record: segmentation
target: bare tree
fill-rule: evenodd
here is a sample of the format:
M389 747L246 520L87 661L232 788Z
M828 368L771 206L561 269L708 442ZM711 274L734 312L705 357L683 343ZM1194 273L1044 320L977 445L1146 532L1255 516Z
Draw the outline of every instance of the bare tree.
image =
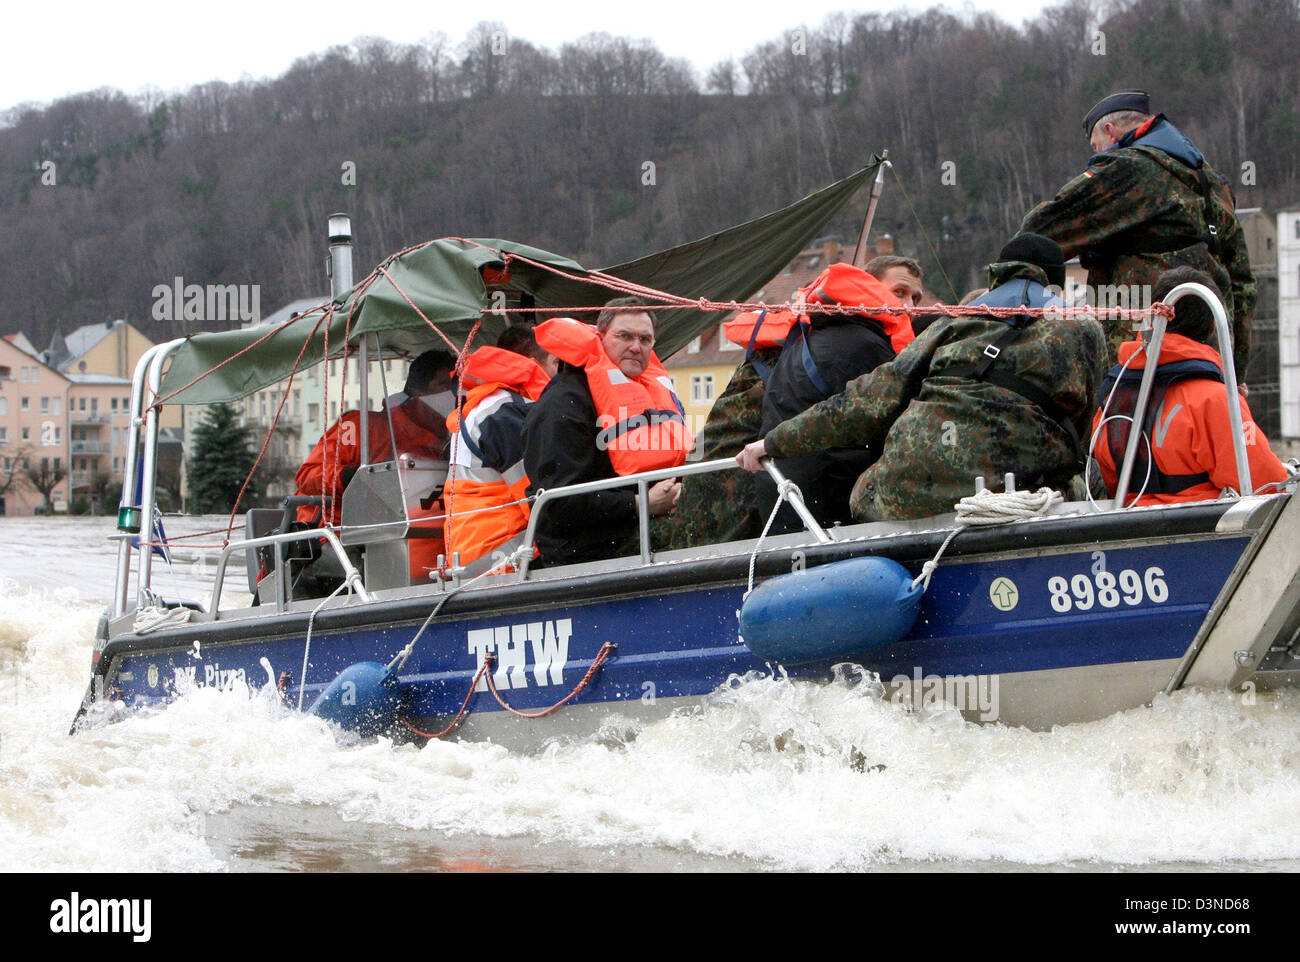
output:
M67 470L56 460L53 464L48 457L42 457L38 466L28 467L25 472L26 483L43 496L44 501L45 513L49 514L53 512L52 492L67 475Z

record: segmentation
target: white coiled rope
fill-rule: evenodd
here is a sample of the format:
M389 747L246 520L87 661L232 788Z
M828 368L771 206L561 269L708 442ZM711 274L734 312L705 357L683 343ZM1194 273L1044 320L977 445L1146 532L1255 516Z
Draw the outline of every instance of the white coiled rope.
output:
M1047 487L1043 487L1034 492L1018 491L993 492L982 488L976 494L962 498L956 505L957 524L944 541L935 556L923 564L921 572L913 582L913 587L921 585L928 590L930 578L940 559L954 538L968 527L992 526L1046 516L1054 505L1063 503L1064 499L1060 493Z

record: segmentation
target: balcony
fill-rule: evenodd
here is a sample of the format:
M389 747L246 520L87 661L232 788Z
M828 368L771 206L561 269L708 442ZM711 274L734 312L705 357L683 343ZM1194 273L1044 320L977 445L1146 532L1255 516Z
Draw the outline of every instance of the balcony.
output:
M111 453L111 445L105 442L93 441L71 441L71 454L76 455L106 455Z
M69 416L70 423L74 425L106 425L111 423L111 415L106 413L90 412L71 412Z

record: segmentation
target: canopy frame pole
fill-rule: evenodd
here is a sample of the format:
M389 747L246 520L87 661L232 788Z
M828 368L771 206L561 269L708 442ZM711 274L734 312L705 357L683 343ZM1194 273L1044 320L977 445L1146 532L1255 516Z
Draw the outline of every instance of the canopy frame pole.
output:
M344 295L353 288L352 235L350 216L345 213L333 213L328 218L329 260L329 272L332 301L341 305ZM361 461L362 467L369 463L368 376L367 339L363 335L361 339L359 359L359 386L361 399L360 438ZM343 343L343 361L344 381L346 377L348 345Z
M153 521L156 502L156 488L157 446L159 430L159 406L149 403L144 418L143 461L141 468L141 492L137 594L137 607L142 608L148 605L151 599L152 548L149 543L153 535ZM147 375L148 395L142 396L141 403L146 403L148 396L159 397L164 362L177 350L186 343L186 339L179 338L169 342L150 354Z
M883 190L885 170L893 165L887 160L889 150L885 149L880 156L881 161L871 188L867 210L854 252L852 263L854 267L863 268L868 259L867 254L867 241L870 229L874 220L879 200Z

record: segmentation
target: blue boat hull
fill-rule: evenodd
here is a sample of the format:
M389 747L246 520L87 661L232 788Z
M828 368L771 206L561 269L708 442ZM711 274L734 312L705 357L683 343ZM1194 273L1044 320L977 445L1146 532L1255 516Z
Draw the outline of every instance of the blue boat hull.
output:
M1251 536L1217 534L1211 517L1198 531L1135 540L1131 526L1115 527L1114 538L1078 540L1056 521L1035 529L1047 535L1025 548L1012 533L963 533L967 557L954 549L935 573L913 630L900 641L850 657L812 661L787 668L793 678L828 679L834 662L854 661L919 698L926 679L983 679L985 696L992 677L1004 706L1021 704L1032 687L1034 712L992 712L986 698L965 708L973 717L1034 725L1073 721L1150 700L1193 641L1251 544ZM535 712L570 694L607 641L618 647L577 698L550 719L588 719L614 711L647 716L707 694L738 673L772 670L738 639L738 615L744 592L745 556L731 557L461 593L447 602L444 614L430 624L399 673L401 714L419 728L440 727L457 714L486 656L494 656L492 677L502 698L515 708ZM105 691L131 705L162 704L190 684L229 686L241 681L258 686L289 672L288 701L308 705L345 669L360 662L388 663L410 641L438 598L427 595L384 604L324 610L317 616L308 650L304 613L188 625L156 636L128 636L110 641L101 660ZM913 573L939 533L884 543L862 542L763 553L760 576L887 549ZM507 715L481 680L470 701L471 730L497 737L537 723ZM1053 677L1065 693L1107 678L1112 697L1082 699L1100 709L1070 708L1051 690Z

